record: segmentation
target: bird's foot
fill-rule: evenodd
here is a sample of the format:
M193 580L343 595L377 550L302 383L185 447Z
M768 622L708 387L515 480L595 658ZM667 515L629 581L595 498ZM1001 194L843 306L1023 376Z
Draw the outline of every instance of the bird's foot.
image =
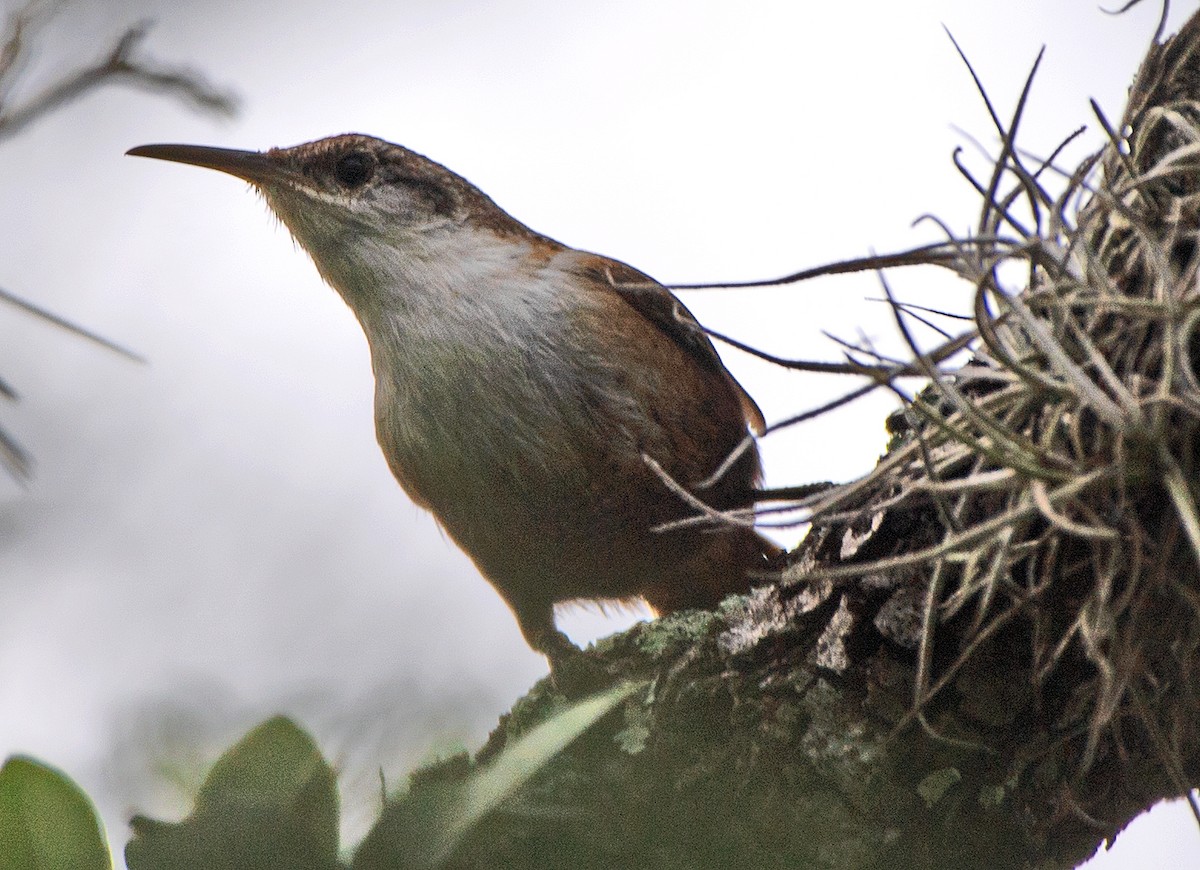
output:
M567 698L573 700L593 694L614 685L615 677L604 666L601 659L593 652L582 650L559 631L553 630L544 634L539 640L539 648L548 658L551 670L550 678L555 691Z

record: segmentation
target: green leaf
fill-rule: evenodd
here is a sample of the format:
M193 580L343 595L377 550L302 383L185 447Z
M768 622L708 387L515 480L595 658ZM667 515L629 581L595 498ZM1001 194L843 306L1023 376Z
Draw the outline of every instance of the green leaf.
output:
M338 808L333 774L311 737L288 718L279 715L259 725L223 754L210 771L196 798L196 814L225 805L248 802L272 805L303 805L310 824L321 840L332 852L336 852ZM305 794L315 780L325 783L315 802L304 802Z
M13 755L0 768L0 870L111 870L111 861L103 831L92 804L85 794L64 774L31 758Z
M217 760L199 791L193 813L177 825L136 816L131 822L135 835L126 848L126 861L131 870L290 870L320 870L337 867L338 807L335 775L309 735L285 717L276 717L255 728Z
M530 780L567 746L618 704L647 684L641 682L622 684L571 706L535 727L500 755L491 765L460 780L418 790L391 805L357 852L353 864L355 870L380 867L403 867L407 870L426 870L440 866L489 812L497 807L518 788Z
M918 793L931 808L942 799L947 792L961 781L962 775L956 768L946 767L935 771L925 776L917 786Z

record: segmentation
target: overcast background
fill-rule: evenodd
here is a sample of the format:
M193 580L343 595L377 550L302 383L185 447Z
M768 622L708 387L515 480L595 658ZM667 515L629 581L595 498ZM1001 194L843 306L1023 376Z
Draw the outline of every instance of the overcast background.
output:
M413 766L439 753L478 746L503 710L546 670L494 592L393 482L373 440L370 370L363 336L348 311L245 186L217 173L121 156L133 144L176 141L261 149L356 130L406 144L467 176L519 219L566 243L620 258L668 283L765 278L847 256L901 248L932 239L932 228L909 225L927 211L966 229L978 206L949 160L962 128L994 148L986 112L941 25L954 32L1006 118L1041 43L1049 46L1022 132L1025 148L1044 155L1077 125L1090 124L1089 149L1099 144L1088 97L1115 119L1158 14L1151 6L1114 19L1088 0L816 3L661 0L595 3L410 0L406 2L77 2L48 26L28 86L102 54L127 23L149 16L158 21L145 49L165 60L190 62L243 97L238 119L218 122L165 99L111 86L0 146L0 284L139 351L150 363L134 364L0 306L0 373L23 397L0 408L0 422L36 454L36 475L27 489L0 479L0 755L27 751L64 768L99 802L119 854L131 811L178 816L214 754L253 724L281 710L299 718L339 766L352 831L373 813L380 767L396 785ZM685 299L704 323L782 355L837 358L821 331L888 342L893 331L872 275L770 290L692 292ZM764 443L769 485L850 477L867 471L884 445L882 418L893 405L882 396ZM1200 835L1178 803L1140 820L1093 868L1184 866L1200 859ZM834 379L788 374L730 352L727 361L773 421L813 406L846 386ZM910 296L961 309L964 290L918 273L893 277ZM562 623L581 642L628 624L576 611Z

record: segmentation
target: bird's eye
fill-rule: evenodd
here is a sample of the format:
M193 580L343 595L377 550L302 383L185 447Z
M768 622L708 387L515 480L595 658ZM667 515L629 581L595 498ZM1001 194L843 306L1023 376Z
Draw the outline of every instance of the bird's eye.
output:
M372 177L375 167L374 158L368 153L360 151L354 151L343 156L336 162L333 172L338 183L347 188L355 188L364 184Z

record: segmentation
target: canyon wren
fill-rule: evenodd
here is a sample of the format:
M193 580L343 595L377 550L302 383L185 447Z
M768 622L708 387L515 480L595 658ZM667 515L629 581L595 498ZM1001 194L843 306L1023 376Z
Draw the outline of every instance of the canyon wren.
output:
M728 593L744 591L780 550L749 527L682 528L661 532L655 528L694 513L645 460L650 457L675 481L690 489L710 476L748 435L763 433L763 414L727 370L690 312L664 286L624 263L563 245L521 224L468 181L418 153L367 135L348 134L261 152L173 144L143 145L127 153L221 170L252 184L356 315L369 343L375 378L376 436L393 474L415 503L429 510L510 606L528 643L551 659L578 651L554 626L554 604L576 600L645 600L660 614L691 607L712 608ZM762 473L754 446L698 496L717 510L748 506Z

